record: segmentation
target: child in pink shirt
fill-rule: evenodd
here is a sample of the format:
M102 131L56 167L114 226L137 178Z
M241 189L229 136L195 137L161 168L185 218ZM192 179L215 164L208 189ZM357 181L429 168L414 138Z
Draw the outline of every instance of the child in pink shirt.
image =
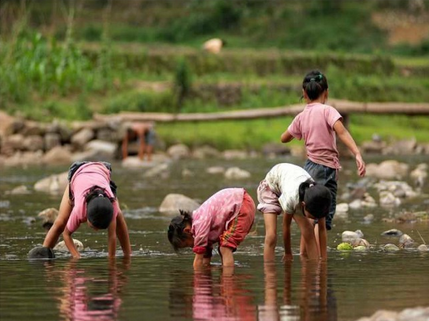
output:
M109 163L101 162L75 162L70 168L68 177L69 183L63 195L58 216L45 238L43 247L48 248L54 247L61 233L66 245L73 257L79 258L80 255L75 246L71 236L78 228L82 223L87 222L89 226L95 230L102 229L108 229L108 247L109 257L114 257L116 252L116 238L118 237L121 246L125 257L131 256L131 249L127 226L116 197L116 185L110 180L111 168Z
M192 247L195 254L194 264L194 268L197 269L210 264L212 253L213 244L219 243L223 266L234 266L233 253L249 232L253 224L255 215L255 205L253 200L247 192L242 188L226 188L216 193L207 200L196 210L192 214L181 211L181 215L173 218L170 224L168 232L168 239L175 249L187 247Z
M332 227L332 221L335 211L336 205L337 183L337 173L340 168L339 157L338 151L336 145L336 136L338 136L341 140L355 156L359 176L365 176L365 165L360 152L352 137L342 123L342 117L336 109L331 106L325 104L328 98L328 85L327 78L319 71L315 70L308 73L304 78L302 86L303 97L307 104L304 110L296 116L288 128L281 136L281 141L286 144L295 138L299 140L304 139L308 158L305 164L304 168L316 182L325 186L331 191L332 199L330 211L326 219L326 227L329 231Z

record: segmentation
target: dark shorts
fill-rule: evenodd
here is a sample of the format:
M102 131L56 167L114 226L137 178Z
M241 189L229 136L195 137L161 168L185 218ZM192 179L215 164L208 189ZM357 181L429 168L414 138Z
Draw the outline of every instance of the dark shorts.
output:
M327 230L332 230L332 221L335 214L336 206L337 184L337 170L326 166L315 163L307 159L306 164L305 162L304 168L311 176L317 183L323 185L328 188L331 193L332 198L331 205L329 212L326 218L326 226Z
M69 183L70 183L73 176L80 167L85 164L90 163L90 161L77 161L72 164L69 169L68 174L68 179ZM116 197L117 190L117 186L111 179L110 181L110 186L111 190L115 197ZM111 173L112 171L111 164L107 162L101 162L110 172ZM73 201L74 199L73 193L70 187L69 190L69 199Z
M154 145L156 140L155 131L153 129L149 129L145 134L145 143L148 145L152 146Z

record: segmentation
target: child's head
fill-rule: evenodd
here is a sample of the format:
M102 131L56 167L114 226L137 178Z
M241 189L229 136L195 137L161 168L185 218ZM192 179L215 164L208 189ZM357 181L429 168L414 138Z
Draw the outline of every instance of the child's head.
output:
M315 219L325 218L328 215L332 199L331 193L327 187L318 184L310 180L308 180L300 184L299 189L299 200L301 204L303 203L302 209L304 216L306 211Z
M179 210L180 215L173 218L169 226L168 233L168 237L169 241L172 245L176 252L180 248L188 247L193 245L193 238L190 230L192 226L192 218L189 212Z
M108 197L103 188L95 187L90 190L86 196L87 210L87 219L93 228L98 229L104 229L108 228L113 217L113 207L112 200Z
M302 86L304 93L309 100L313 101L317 99L328 90L328 83L327 79L321 72L317 70L313 70L307 74L304 78Z

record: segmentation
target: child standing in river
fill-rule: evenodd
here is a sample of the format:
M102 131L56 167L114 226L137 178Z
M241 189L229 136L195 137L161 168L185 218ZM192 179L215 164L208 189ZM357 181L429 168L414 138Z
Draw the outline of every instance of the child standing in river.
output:
M125 258L131 256L131 249L127 225L120 209L118 201L116 197L116 185L110 180L111 170L110 164L105 162L76 162L71 165L68 175L69 183L64 192L60 206L58 215L44 240L43 247L49 249L54 247L61 233L62 233L64 241L72 256L76 258L81 257L75 246L71 236L77 230L81 223L87 222L90 227L95 230L104 229L108 229L108 251L109 257L114 257L116 252L116 238L118 238Z
M198 209L191 213L181 211L181 215L172 219L168 231L168 238L175 250L186 247L192 247L195 257L193 265L195 269L199 269L210 264L213 245L219 242L219 250L222 260L222 265L226 267L230 267L234 265L233 253L249 232L253 224L255 215L255 205L253 200L244 188L226 188L216 193L203 203Z
M331 191L332 197L331 207L328 215L326 219L326 226L327 230L332 230L332 221L335 213L337 188L338 172L340 168L339 155L336 144L336 137L337 135L352 153L355 158L359 176L364 176L366 171L364 162L360 152L354 140L342 123L342 117L336 109L331 106L325 104L328 98L328 82L326 76L319 71L315 70L308 73L303 79L302 88L303 97L307 103L303 111L296 116L288 128L281 136L281 141L286 144L295 138L300 140L304 139L308 159L305 164L304 168L316 182L325 186ZM316 234L318 230L316 223Z

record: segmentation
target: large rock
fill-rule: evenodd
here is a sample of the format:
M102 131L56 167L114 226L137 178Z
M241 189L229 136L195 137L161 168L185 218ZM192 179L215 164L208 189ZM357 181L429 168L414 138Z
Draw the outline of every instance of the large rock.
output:
M59 244L58 242L54 248L55 251L63 252L67 252L68 250L67 246L66 246L64 241L60 241ZM83 250L84 248L83 243L80 241L76 239L73 239L74 244L76 248L79 252Z
M56 195L63 193L68 184L67 175L68 177L68 172L64 172L60 174L55 174L40 180L34 184L34 190L51 194Z
M71 143L76 147L79 149L81 148L92 139L94 138L95 134L93 130L89 128L84 128L82 129L71 137Z
M399 179L406 176L408 172L409 167L406 163L401 163L395 160L388 160L383 162L378 165L373 163L371 163L366 166L366 175L374 177L381 179Z
M169 177L170 175L170 167L168 163L162 163L148 170L144 175L145 178L153 178L157 177L162 178L164 179Z
M97 155L103 155L105 159L113 159L114 156L117 148L117 145L113 143L100 140L93 140L91 141L85 145L85 150L88 151L95 151Z
M38 247L33 248L28 254L28 258L31 259L51 259L55 258L55 256L53 250L50 248L38 246Z
M52 165L57 164L55 165L64 164L68 164L72 163L73 157L72 153L68 150L70 149L65 146L56 146L47 152L43 157L43 163L46 164Z
M56 147L61 145L61 138L60 134L56 133L46 133L44 137L44 142L45 150L48 151Z
M180 159L189 158L190 156L190 151L189 147L183 144L177 144L168 148L167 153L171 158L176 159Z
M342 234L342 242L351 243L349 244L355 245L353 244L358 244L361 239L361 237L359 233L351 231L344 231Z
M53 224L59 213L57 209L53 208L47 208L38 214L38 217L42 218L43 221L42 226L46 228L48 230Z
M36 135L31 135L27 137L26 136L23 142L23 146L25 150L31 151L44 150L44 140L42 136Z
M195 149L194 150L192 154L193 158L200 159L213 158L217 158L220 156L220 152L216 149L210 146L205 145L205 146L200 147Z
M161 204L159 208L159 212L163 214L172 215L179 215L179 210L183 210L187 211L192 212L198 208L200 204L188 197L182 194L168 194L164 199Z
M4 165L7 166L12 167L17 166L21 166L25 167L29 165L38 165L42 164L42 160L43 152L39 150L40 151L34 152L18 152L13 155L14 156L9 157L4 160Z
M227 169L224 175L226 179L245 179L250 177L251 176L250 172L241 169L237 167L232 167Z

